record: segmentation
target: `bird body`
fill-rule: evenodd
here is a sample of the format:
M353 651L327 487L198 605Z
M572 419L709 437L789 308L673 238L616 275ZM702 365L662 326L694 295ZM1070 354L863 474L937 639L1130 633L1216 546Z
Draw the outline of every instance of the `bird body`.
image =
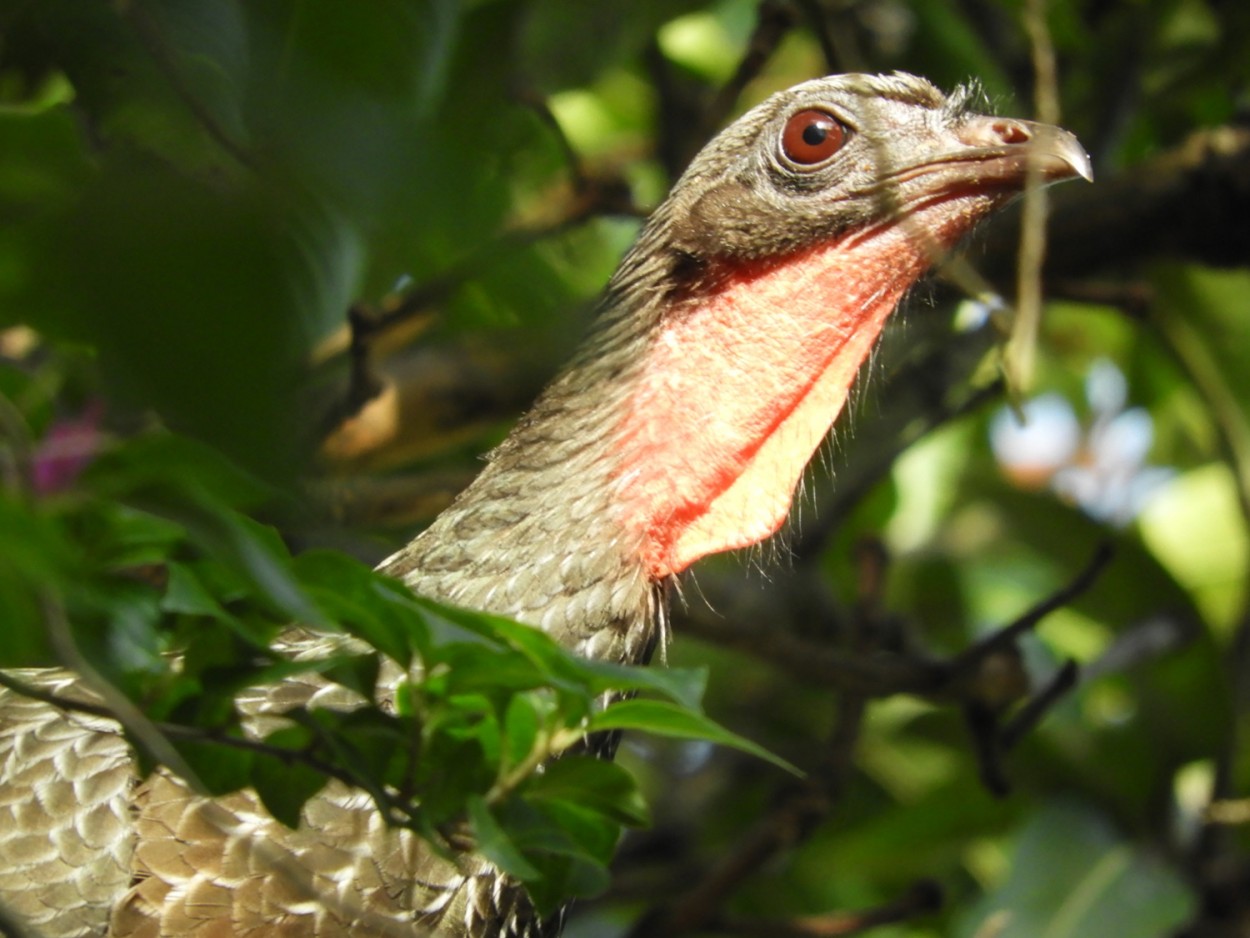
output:
M1088 163L1072 136L1052 128L973 114L962 96L948 98L919 78L895 76L831 76L779 93L748 113L704 149L646 225L604 292L592 331L571 364L552 382L470 487L424 533L380 566L427 596L508 616L541 629L580 655L625 662L646 662L665 631L665 584L702 556L763 541L784 522L800 473L841 409L861 363L905 290L977 221L1021 190L1030 165L1046 181L1088 174ZM541 938L558 933L558 921L539 922L523 891L471 850L454 860L437 857L413 833L388 827L365 793L334 781L306 804L299 829L288 829L269 816L253 791L203 798L164 768L140 779L115 723L70 713L3 691L0 695L0 813L0 900L43 936L280 936L435 935L445 938ZM293 706L356 707L363 701L311 673L240 695L251 731L259 734ZM48 671L23 674L29 682L90 698L71 674ZM284 647L296 657L324 654L325 639L292 630ZM384 670L383 685L402 677L393 664Z

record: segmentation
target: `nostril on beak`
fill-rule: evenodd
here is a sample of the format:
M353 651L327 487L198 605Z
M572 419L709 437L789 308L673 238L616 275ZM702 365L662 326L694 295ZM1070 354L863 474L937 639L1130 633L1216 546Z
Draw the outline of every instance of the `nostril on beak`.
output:
M1022 144L1028 142L1032 135L1027 127L1016 121L1001 119L993 122L990 129L999 139L1004 144Z
M1006 117L975 117L963 125L957 132L958 137L969 146L996 148L1004 146L1016 146L1032 142L1036 137L1038 128L1029 121Z
M1078 176L1091 181L1093 176L1089 158L1074 135L1060 128L1017 118L973 116L955 129L956 138L977 155L972 158L984 160L1004 159L1019 169L1019 160L1025 159L1048 183Z

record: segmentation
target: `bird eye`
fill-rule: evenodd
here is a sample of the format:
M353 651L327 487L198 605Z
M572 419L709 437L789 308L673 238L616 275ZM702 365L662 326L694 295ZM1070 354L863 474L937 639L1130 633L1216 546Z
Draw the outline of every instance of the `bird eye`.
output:
M797 112L789 118L781 135L781 143L784 154L790 161L801 166L811 166L825 161L835 154L845 143L849 133L843 124L827 112L816 109L805 109Z

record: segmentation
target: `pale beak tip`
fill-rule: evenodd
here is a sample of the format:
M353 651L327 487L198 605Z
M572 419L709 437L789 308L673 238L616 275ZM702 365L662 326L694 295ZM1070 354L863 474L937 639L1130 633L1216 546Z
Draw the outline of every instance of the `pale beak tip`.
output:
M1061 161L1070 171L1069 179L1078 176L1088 182L1094 182L1094 173L1091 159L1075 135L1068 131L1057 128L1048 128L1048 146L1051 156Z
M1089 156L1078 143L1073 147L1073 151L1069 157L1069 162L1076 174L1086 181L1092 183L1094 180L1094 172L1091 160Z

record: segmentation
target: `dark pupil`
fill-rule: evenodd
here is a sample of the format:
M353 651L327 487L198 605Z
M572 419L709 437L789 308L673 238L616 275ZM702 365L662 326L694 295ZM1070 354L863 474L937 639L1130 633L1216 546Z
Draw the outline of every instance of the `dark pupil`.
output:
M828 127L822 122L813 122L803 129L802 138L805 143L811 146L817 146L824 142L828 134Z

